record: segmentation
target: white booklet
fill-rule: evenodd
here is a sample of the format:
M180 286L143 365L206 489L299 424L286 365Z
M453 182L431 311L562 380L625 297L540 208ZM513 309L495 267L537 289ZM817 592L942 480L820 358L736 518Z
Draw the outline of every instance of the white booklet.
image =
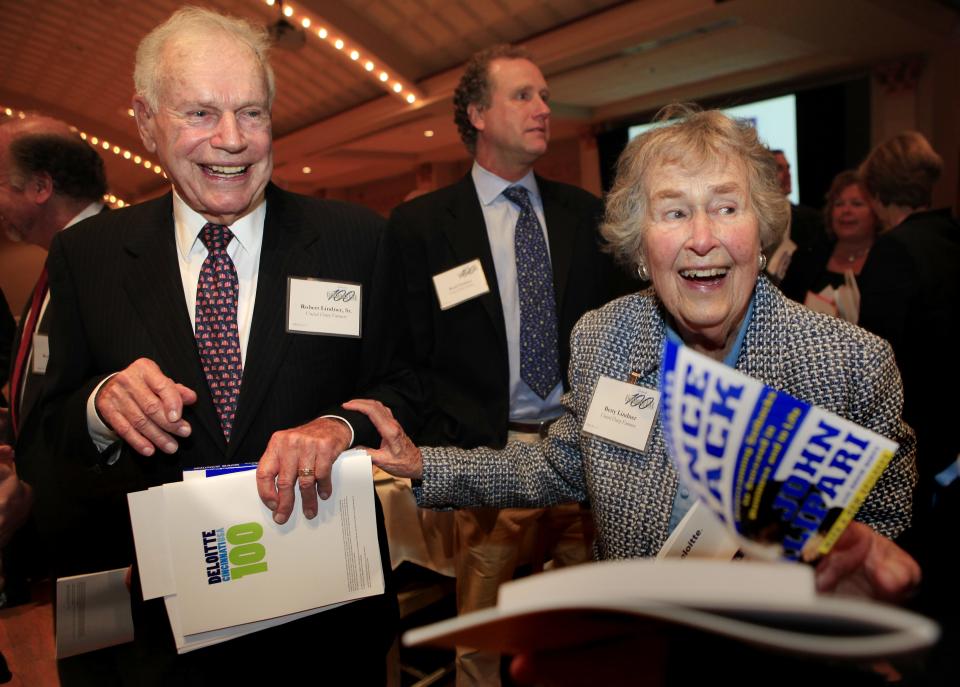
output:
M210 479L191 479L128 495L144 599L164 596L179 651L183 652L285 622L356 599L383 593L384 587L376 525L371 461L367 452L355 450L343 453L333 466L333 494L328 500L319 502L318 516L309 521L301 513L298 493L292 517L283 525L274 524L271 513L258 498L254 471L237 472Z
M56 657L60 659L132 641L134 637L134 632L129 593L126 582L129 567L62 578L56 580Z

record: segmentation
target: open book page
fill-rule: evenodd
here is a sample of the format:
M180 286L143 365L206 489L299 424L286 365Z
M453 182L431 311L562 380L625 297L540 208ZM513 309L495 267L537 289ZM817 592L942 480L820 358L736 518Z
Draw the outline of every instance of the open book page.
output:
M936 624L920 615L875 602L816 595L812 570L806 566L788 563L681 560L631 560L594 563L551 571L502 585L498 606L406 632L402 640L408 645L462 646L511 653L579 647L603 640L680 627L721 635L777 651L855 660L910 653L932 646L939 634Z

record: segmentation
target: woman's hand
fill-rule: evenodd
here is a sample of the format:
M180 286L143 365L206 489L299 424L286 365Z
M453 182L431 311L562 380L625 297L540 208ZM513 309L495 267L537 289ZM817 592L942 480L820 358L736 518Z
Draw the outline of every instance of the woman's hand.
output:
M380 449L368 449L368 451L374 464L394 476L416 479L422 478L422 456L420 450L415 446L399 424L393 417L392 412L379 401L364 399L355 399L343 404L343 408L366 414L382 437Z
M904 600L913 594L919 585L921 578L920 566L910 555L891 540L877 533L868 526L858 522L852 522L830 551L819 563L816 568L817 591L855 591L880 600L896 603Z

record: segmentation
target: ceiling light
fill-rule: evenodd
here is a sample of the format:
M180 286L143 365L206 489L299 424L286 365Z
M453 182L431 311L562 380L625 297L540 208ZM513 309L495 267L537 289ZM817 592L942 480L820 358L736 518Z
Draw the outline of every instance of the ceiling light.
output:
M320 28L317 33L319 38L324 39L326 39L328 35L328 32L326 28Z
M436 133L432 130L426 130L422 133L425 137L430 138L434 136L435 134Z
M304 166L301 171L305 174L311 174L312 172L312 168L308 166Z
M364 67L367 71L373 71L374 67L374 63L373 62L368 60L365 64Z
M396 82L393 85L393 90L394 92L399 94L403 89L402 83Z
M293 9L290 5L286 5L283 9L283 13L286 17L290 17L294 14L294 10Z
M411 93L408 93L405 98L408 103L411 104L415 103L416 99L415 95Z
M340 39L339 38L334 41L334 45L337 50L342 50L344 46L344 42Z
M300 21L304 29L309 28L311 24L311 20L310 19L305 17Z

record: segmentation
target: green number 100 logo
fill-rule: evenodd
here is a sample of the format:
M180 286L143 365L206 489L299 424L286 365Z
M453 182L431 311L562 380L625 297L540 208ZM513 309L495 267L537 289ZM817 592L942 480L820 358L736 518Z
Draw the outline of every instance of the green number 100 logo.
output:
M238 579L246 575L259 573L267 571L267 564L264 560L266 552L265 547L259 542L263 533L263 528L259 523L250 522L231 526L226 532L226 539L231 548L229 549L230 575L232 579Z

